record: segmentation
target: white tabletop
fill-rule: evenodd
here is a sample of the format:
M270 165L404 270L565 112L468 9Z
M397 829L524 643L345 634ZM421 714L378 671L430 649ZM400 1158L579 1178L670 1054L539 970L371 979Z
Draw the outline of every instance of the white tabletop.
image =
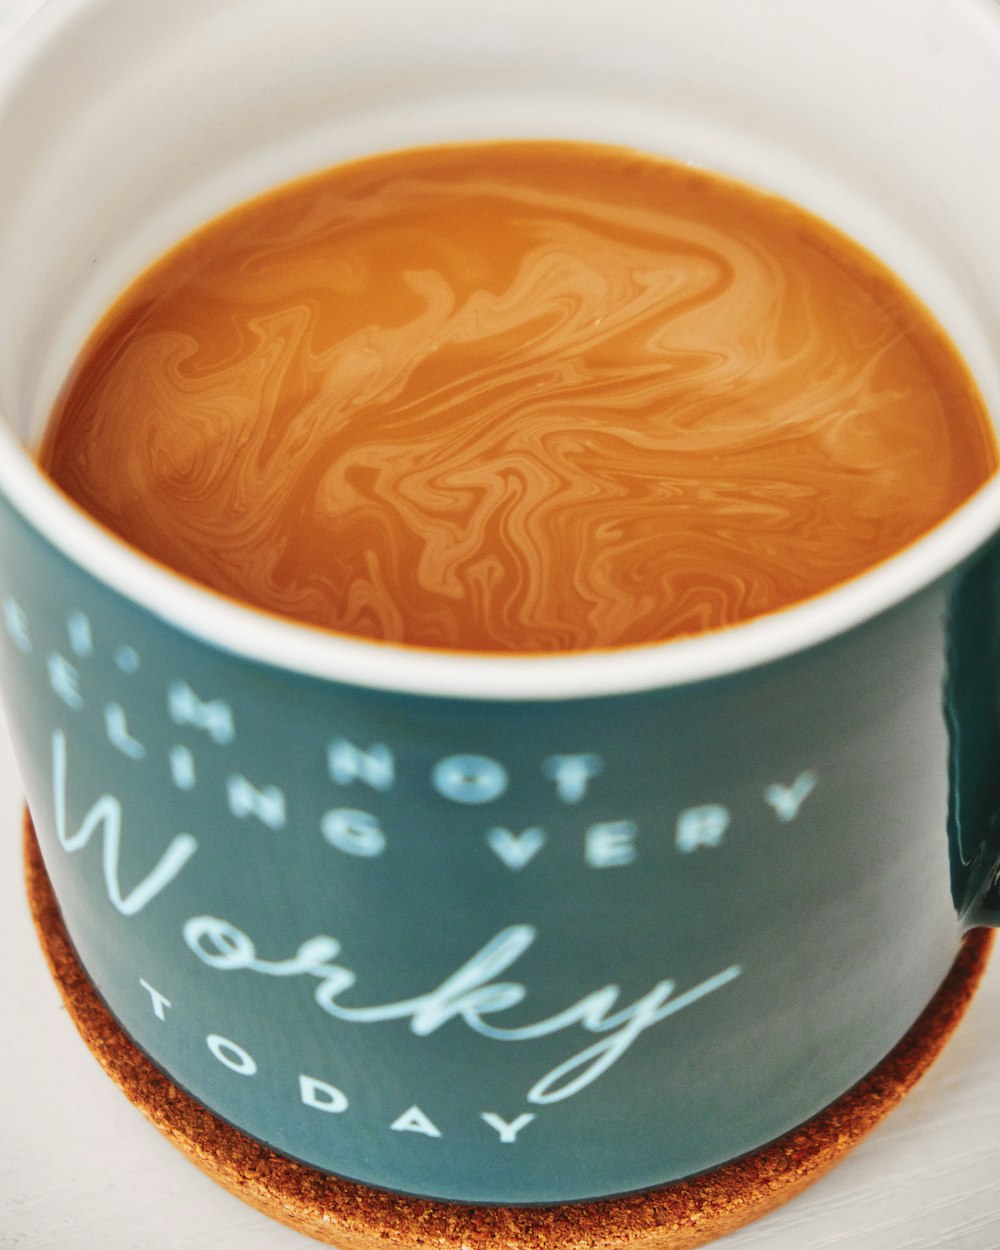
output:
M106 1077L76 1034L45 967L29 918L22 885L20 786L4 728L0 720L0 1003L0 1247L38 1250L297 1250L310 1242L249 1209L208 1180L158 1135ZM908 1099L836 1170L787 1207L717 1244L736 1250L1000 1250L1000 952L969 1012L941 1059ZM39 1L0 0L0 44Z

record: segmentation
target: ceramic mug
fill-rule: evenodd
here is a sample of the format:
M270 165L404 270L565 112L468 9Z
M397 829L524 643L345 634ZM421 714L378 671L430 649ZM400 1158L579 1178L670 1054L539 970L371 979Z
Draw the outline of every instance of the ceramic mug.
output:
M150 261L208 216L292 176L365 153L435 141L517 136L584 138L662 152L770 187L832 220L890 263L943 319L999 414L1000 164L986 154L1000 152L1000 6L980 0L808 0L632 0L539 4L534 0L378 0L49 0L0 63L0 600L0 668L11 731L48 871L83 966L126 1032L177 1084L238 1129L322 1170L405 1193L483 1203L547 1203L641 1190L734 1159L803 1122L866 1075L910 1027L953 963L965 928L988 919L1000 846L995 534L1000 524L1000 482L994 481L918 544L847 586L756 622L688 641L574 656L493 658L430 652L330 636L237 606L153 565L98 528L48 485L30 458L78 346L117 293Z

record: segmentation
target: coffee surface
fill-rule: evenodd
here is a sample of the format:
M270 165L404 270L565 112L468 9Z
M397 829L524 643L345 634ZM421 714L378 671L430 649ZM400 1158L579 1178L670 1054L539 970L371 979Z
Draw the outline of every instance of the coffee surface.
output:
M155 559L231 597L304 622L375 639L477 651L564 651L645 643L728 626L817 594L862 572L915 540L967 498L995 469L997 453L983 405L961 361L930 315L883 266L830 227L784 201L711 174L619 149L534 141L435 148L387 155L311 176L245 205L187 239L125 293L90 340L56 408L40 457L54 480L98 520Z

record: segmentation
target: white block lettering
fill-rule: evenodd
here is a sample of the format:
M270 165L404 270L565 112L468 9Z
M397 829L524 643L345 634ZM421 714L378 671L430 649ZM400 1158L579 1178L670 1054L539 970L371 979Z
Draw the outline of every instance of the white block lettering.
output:
M353 809L342 808L328 810L321 818L321 831L325 840L336 849L360 857L376 857L384 852L386 844L385 836L374 816L366 812Z
M215 743L226 746L235 739L234 721L230 707L225 701L217 699L208 702L201 700L184 681L174 681L168 689L168 708L171 719L177 724L187 724L206 731Z
M299 1080L301 1101L305 1105L329 1113L342 1113L348 1109L349 1102L346 1096L339 1088L327 1082L300 1073Z
M486 841L489 847L507 867L515 871L524 868L542 848L546 840L546 834L541 828L530 827L517 834L506 828L494 827L487 832Z
M119 750L134 761L139 761L143 759L146 753L143 744L130 735L127 724L126 712L119 704L110 704L105 709L104 715L107 735L110 742Z
M514 1121L508 1122L494 1112L481 1112L481 1118L499 1133L500 1142L506 1144L514 1143L520 1130L535 1119L534 1113L522 1113Z
M396 1119L390 1127L396 1131L406 1131L420 1133L433 1138L440 1138L442 1133L418 1106L414 1105Z
M506 771L500 763L488 757L472 755L454 755L441 760L435 766L432 776L434 786L443 797L464 804L481 804L493 801L505 792L508 782Z
M148 982L144 978L140 978L139 982L142 988L150 995L153 1012L158 1019L162 1021L165 1020L165 1010L172 1007L172 1002Z
M67 631L71 648L78 657L85 658L91 655L93 651L93 643L91 629L89 620L84 613L77 611L70 615L67 621Z
M338 739L329 743L327 749L327 765L330 778L338 784L345 786L358 779L377 791L386 791L392 788L394 781L394 759L391 750L383 744L375 744L366 750L361 750L344 739Z
M214 1057L232 1071L243 1076L254 1076L258 1070L256 1062L253 1058L243 1047L229 1039L217 1034L211 1034L206 1037L207 1045Z
M181 745L175 745L169 752L169 764L173 783L179 790L190 791L196 786L196 773L195 758L189 748Z
M636 858L634 840L637 830L635 822L624 820L594 824L588 828L585 835L585 861L589 867L600 868L623 866L633 863Z
M29 654L34 650L30 635L29 624L27 616L19 604L12 598L7 597L4 602L3 609L7 632L19 650L24 654Z
M810 770L800 774L791 786L774 784L767 787L764 795L766 802L771 805L781 821L787 823L795 819L803 803L815 788L818 780L816 773Z
M558 796L563 802L572 803L581 801L586 795L588 782L603 771L604 763L600 756L592 753L567 755L555 755L546 759L542 766L545 775L555 781Z
M140 666L140 657L133 647L125 644L117 648L114 655L114 662L120 671L127 674L134 674Z
M719 846L730 823L730 814L727 808L720 805L712 804L686 809L678 817L676 827L676 846L681 852L690 853L701 847L715 848Z
M79 689L79 673L72 663L58 652L53 652L48 656L47 665L50 683L53 690L66 705L75 710L79 710L83 705L83 699Z
M241 819L253 816L273 830L283 828L286 823L286 805L284 793L278 786L268 785L261 788L255 786L240 774L233 774L226 781L228 807L234 816Z

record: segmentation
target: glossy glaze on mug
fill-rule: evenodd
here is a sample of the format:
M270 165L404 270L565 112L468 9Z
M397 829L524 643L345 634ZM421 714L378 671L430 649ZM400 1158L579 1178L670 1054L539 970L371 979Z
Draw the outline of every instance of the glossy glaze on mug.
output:
M287 1153L376 1185L463 1201L552 1202L646 1187L741 1154L829 1103L872 1068L935 993L970 920L990 918L998 847L996 596L1000 484L993 480L947 521L875 571L789 611L679 643L541 659L458 655L345 639L241 608L135 556L51 489L29 457L83 338L121 288L199 222L285 179L387 147L512 136L587 139L661 151L770 187L828 217L890 263L942 318L995 410L1000 389L992 327L1000 321L999 168L982 156L1000 149L1000 14L991 0L846 0L836 8L764 0L585 2L554 39L556 7L525 0L440 1L430 26L425 6L344 4L298 0L293 26L281 0L57 0L0 67L0 409L0 675L30 807L70 934L101 994L149 1056L208 1107ZM899 78L885 91L885 47Z
M961 929L948 887L948 725L927 713L948 678L943 658L946 587L819 650L724 681L564 705L393 697L304 678L206 649L133 608L109 605L102 590L21 531L4 560L47 572L41 582L19 584L0 643L7 695L24 710L16 733L51 877L84 964L123 1024L166 1072L219 1115L288 1154L336 1174L401 1191L481 1203L565 1200L644 1188L733 1158L807 1118L876 1063L909 1026L949 967Z

